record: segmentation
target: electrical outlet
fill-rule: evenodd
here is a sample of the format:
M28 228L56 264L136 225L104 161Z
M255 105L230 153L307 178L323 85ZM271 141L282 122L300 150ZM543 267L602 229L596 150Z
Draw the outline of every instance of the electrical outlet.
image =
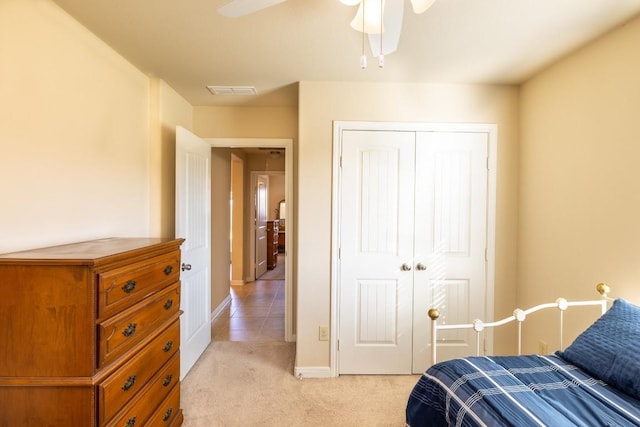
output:
M327 326L319 326L319 340L322 341L328 341L329 339L329 327Z
M538 344L538 348L539 354L545 355L548 354L548 346L547 342L543 341L544 340L539 340Z

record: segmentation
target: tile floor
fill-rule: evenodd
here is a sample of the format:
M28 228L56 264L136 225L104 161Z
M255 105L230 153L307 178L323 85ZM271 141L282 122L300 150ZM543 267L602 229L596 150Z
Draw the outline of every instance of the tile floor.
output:
M284 280L258 280L244 285L231 287L231 303L212 321L212 337L214 341L284 341L284 322L285 284Z

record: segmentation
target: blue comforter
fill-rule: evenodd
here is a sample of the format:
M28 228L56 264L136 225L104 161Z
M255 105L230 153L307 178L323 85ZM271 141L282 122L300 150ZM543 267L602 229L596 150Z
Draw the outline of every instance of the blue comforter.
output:
M431 367L423 374L410 395L406 410L406 421L409 426L584 426L640 426L640 401L594 378L557 356L544 356L532 355L513 357L473 357L442 362Z

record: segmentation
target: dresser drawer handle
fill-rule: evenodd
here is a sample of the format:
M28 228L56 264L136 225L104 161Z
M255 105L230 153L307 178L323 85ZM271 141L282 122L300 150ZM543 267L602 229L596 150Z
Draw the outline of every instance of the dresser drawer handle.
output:
M128 280L122 288L122 290L126 293L131 293L135 288L137 284L137 282L133 280Z
M129 419L125 425L125 427L134 427L136 422L136 416L134 416Z
M136 330L137 326L137 324L135 323L129 323L127 327L123 330L122 334L126 337L128 337L134 334Z
M172 306L173 305L173 301L172 299L168 299L164 305L165 306L163 306L165 310L169 310Z
M124 391L128 391L134 384L136 380L136 376L134 375L132 375L128 377L127 381L123 384L122 389Z
M169 408L164 415L162 420L166 422L166 421L170 419L173 411L172 408Z
M167 266L166 266L164 270L163 269L165 275L167 275L167 276L171 274L173 270L173 266L169 265Z
M172 379L172 374L168 374L162 384L165 387L169 385L171 383Z
M173 345L173 341L171 340L166 343L167 344L163 347L163 351L165 352L169 352L171 349Z

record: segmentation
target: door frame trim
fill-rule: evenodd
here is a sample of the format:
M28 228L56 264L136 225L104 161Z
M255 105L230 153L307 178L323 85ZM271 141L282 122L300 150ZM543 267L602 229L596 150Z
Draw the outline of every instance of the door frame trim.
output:
M279 175L284 175L285 179L285 186L287 177L286 172L282 171L275 171L258 170L250 172L251 187L251 200L255 200L257 192L257 177L260 175L268 175L270 180L272 176ZM253 274L249 277L247 277L247 281L255 281L257 277L255 273L256 267L256 243L255 235L256 213L255 206L253 206L252 213L252 221L254 225L253 236L251 239L251 262L253 266L252 270ZM286 232L285 234L285 261L286 259ZM285 201L287 194L285 188ZM285 214L289 211L285 208ZM286 270L286 263L285 268Z
M253 223L252 235L250 239L250 251L251 257L250 257L252 268L252 274L247 279L247 281L254 281L259 277L256 273L258 262L257 251L258 247L257 242L257 195L258 180L260 176L267 176L267 182L269 179L269 173L265 171L250 171L251 191L251 200L253 201L251 219L252 225ZM267 205L268 203L268 192L269 184L267 184ZM267 256L265 252L265 265L267 264ZM267 215L267 221L265 221L265 230L268 219L268 212ZM266 265L265 267L265 274L267 270ZM266 237L266 230L265 235ZM267 252L268 254L268 247Z
M295 261L295 251L293 235L296 229L296 219L293 214L293 209L296 202L293 189L294 177L294 148L293 139L287 138L203 138L203 140L209 143L212 148L254 148L265 147L282 148L286 150L285 161L285 191L287 227L288 231L285 236L285 332L285 342L296 342L296 337L294 330L294 302L293 264ZM253 256L255 261L255 253Z
M341 167L342 133L349 130L372 131L442 132L472 132L488 134L487 185L487 242L486 265L486 295L485 308L486 318L493 318L494 311L495 267L496 202L497 180L497 154L498 132L497 124L483 123L374 122L362 121L333 121L332 195L331 242L331 286L330 305L331 309L330 318L330 377L337 377L339 372L338 360L339 340L339 321L340 261L339 257L340 249L339 243L341 234L339 216L341 209L340 203L341 189ZM486 352L493 353L493 334L490 330L485 335Z

